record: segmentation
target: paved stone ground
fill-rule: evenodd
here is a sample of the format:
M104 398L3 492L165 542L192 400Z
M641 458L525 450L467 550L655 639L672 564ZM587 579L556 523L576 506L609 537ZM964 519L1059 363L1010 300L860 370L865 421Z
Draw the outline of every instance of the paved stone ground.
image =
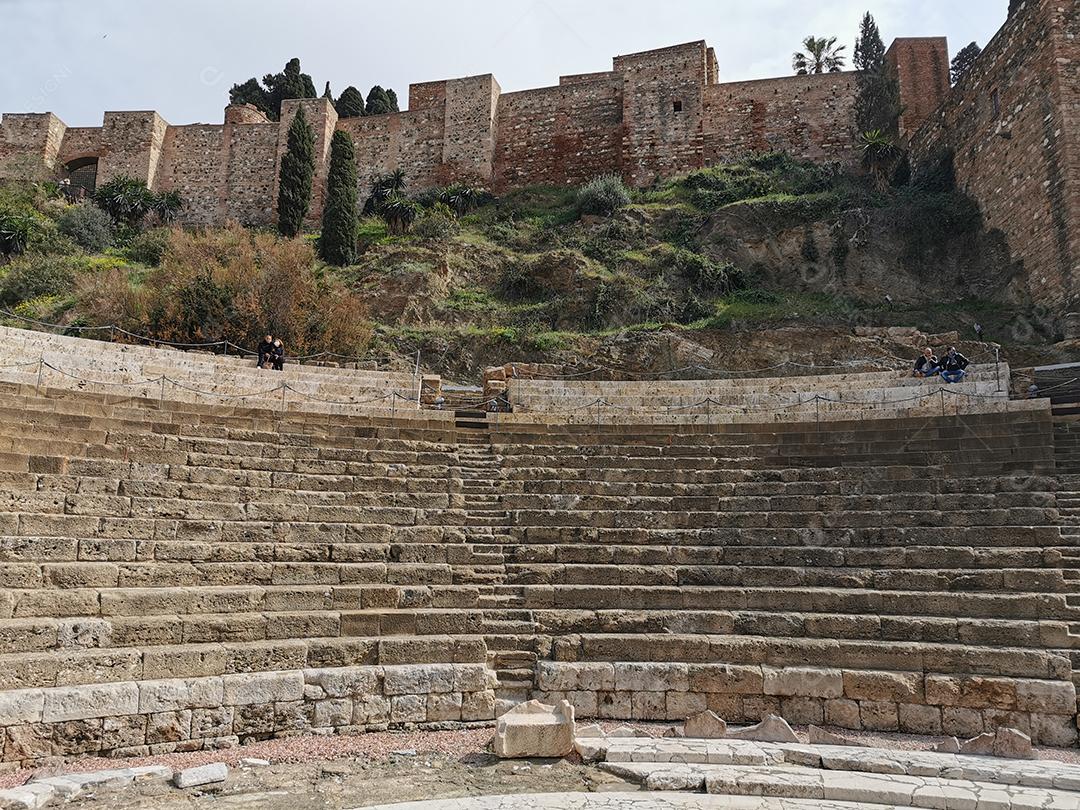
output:
M751 797L734 797L646 792L641 793L585 794L545 794L526 796L497 796L466 800L441 800L374 807L369 810L790 810L857 810L861 805L839 802ZM874 810L899 810L889 805L875 805Z
M332 762L275 765L252 768L233 768L225 784L183 791L162 784L130 789L67 805L80 810L174 810L249 808L260 810L341 810L431 799L443 800L445 807L458 807L462 797L548 791L579 793L591 791L635 791L637 787L596 768L563 761L541 761L525 762L500 761L490 755L473 753L462 757L444 754L339 760Z

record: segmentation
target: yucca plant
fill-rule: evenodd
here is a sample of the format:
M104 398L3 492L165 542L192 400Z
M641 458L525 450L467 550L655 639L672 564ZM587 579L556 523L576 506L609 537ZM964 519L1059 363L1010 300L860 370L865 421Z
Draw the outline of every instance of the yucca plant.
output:
M902 154L893 137L882 130L871 130L861 134L859 140L863 164L873 179L876 187L879 191L887 191L889 184L889 176Z

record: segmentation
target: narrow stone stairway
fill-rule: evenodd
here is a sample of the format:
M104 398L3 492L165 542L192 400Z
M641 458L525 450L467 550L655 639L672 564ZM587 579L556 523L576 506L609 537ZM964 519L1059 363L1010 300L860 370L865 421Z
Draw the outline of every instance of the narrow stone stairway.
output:
M500 483L503 475L500 458L491 444L485 412L477 411L457 411L454 418L459 431L458 457L465 517L466 541L470 550L470 565L454 572L454 583L478 586L480 592L479 605L483 614L483 632L488 648L488 665L498 676L497 707L500 712L528 699L533 683L536 660L534 626L531 612L523 609L524 588L506 584L508 548L514 541L511 531L511 515L503 506Z

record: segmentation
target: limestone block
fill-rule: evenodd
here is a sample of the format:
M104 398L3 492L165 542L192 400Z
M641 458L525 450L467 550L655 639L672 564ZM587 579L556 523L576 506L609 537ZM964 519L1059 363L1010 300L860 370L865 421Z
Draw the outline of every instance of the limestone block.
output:
M314 706L313 725L317 728L326 728L346 726L351 725L354 712L353 700L349 698L334 698L316 702Z
M603 719L613 719L622 720L631 719L632 709L631 692L599 692L598 697L598 716Z
M992 755L994 751L995 741L995 734L990 732L980 734L960 744L959 751L960 754L974 755Z
M461 693L435 693L427 695L427 722L456 722L462 720L462 707L463 701Z
M706 739L720 739L727 736L727 723L712 711L703 711L687 718L684 725L684 736L691 738Z
M384 671L384 691L387 696L404 695L416 695L427 694L431 689L432 674L435 667L427 665L403 665L386 667Z
M495 701L494 694L490 691L475 692L463 694L461 720L465 722L475 722L494 719L495 715Z
M43 783L30 783L19 787L7 790L0 790L0 807L12 810L37 810L50 804L58 794L54 786Z
M932 735L939 735L942 730L942 716L941 709L935 706L901 703L898 709L898 719L900 731L906 733Z
M781 700L781 715L786 721L797 725L820 724L824 722L824 700L808 697L794 696L796 697L786 697Z
M860 718L863 729L875 731L895 731L899 728L898 713L898 708L896 703L880 701L862 701L860 705Z
M995 734L993 749L993 754L999 757L1017 759L1034 759L1031 737L1015 729L1009 728L998 728Z
M775 715L768 715L758 724L738 729L729 729L727 737L731 739L748 740L764 742L787 743L798 743L798 739L788 723L780 717Z
M262 703L289 702L301 700L304 692L304 678L302 672L262 672L222 676L223 692L223 704L234 706Z
M824 720L826 724L837 726L848 729L858 730L862 728L860 717L859 705L855 700L839 699L824 701Z
M455 666L454 671L453 687L451 691L464 693L473 692L481 692L485 690L492 689L497 685L497 679L494 673L482 664L460 664Z
M390 723L418 723L425 722L427 718L426 708L427 704L426 695L409 694L391 697Z
M658 691L654 692L639 691L631 693L631 718L635 720L651 720L655 721L668 719L666 693Z
M330 668L305 670L303 674L306 685L319 686L327 697L335 698L370 695L378 692L378 678L381 671L378 667L350 667L348 668Z
M599 724L590 724L586 725L576 726L575 731L575 739L582 739L603 738L607 736Z
M223 685L220 677L145 681L139 683L139 713L150 713L199 708L213 708L221 705L223 701Z
M613 664L605 662L593 663L571 663L541 662L538 667L538 682L540 690L545 692L594 691L607 691L615 688L615 672Z
M122 715L138 714L139 710L139 691L137 683L128 683L96 684L49 689L45 690L42 718L44 723Z
M562 757L572 753L574 742L574 708L565 700L557 706L549 706L536 701L530 701L519 705L502 716L497 723L495 739L495 754L501 758Z
M843 676L840 670L803 667L795 667L780 669L763 666L762 671L764 683L763 690L765 695L825 698L839 698L844 696Z
M1058 747L1068 747L1076 744L1078 732L1076 724L1072 716L1031 713L1031 719L1032 739L1035 744Z
M756 666L716 664L692 665L689 669L689 689L694 692L732 694L761 694L763 689L763 678L761 668Z
M952 754L959 754L961 750L961 744L957 738L950 736L930 749L934 752Z
M1017 705L1017 682L1008 679L971 676L928 675L925 680L926 702L931 705L938 705L946 707L1015 709Z
M174 711L151 714L148 719L146 738L147 743L152 744L167 742L178 742L190 738L191 710Z
M834 733L829 732L815 725L810 725L808 731L808 742L812 745L847 746L860 746L861 744L850 739Z
M1077 697L1075 685L1070 681L1042 681L1026 680L1016 682L1016 708L1022 711L1066 715L1075 714Z
M843 671L843 688L845 697L856 700L917 703L923 699L923 676L919 673L891 672L873 672L853 670Z
M689 691L689 672L687 664L669 663L615 663L614 670L617 691L642 692Z
M972 709L946 706L942 708L942 729L945 734L958 737L967 738L982 733L984 725L981 713Z
M184 789L210 784L224 782L228 774L228 769L225 764L219 762L179 771L174 778L174 783L177 788Z
M207 709L195 709L192 713L191 736L196 739L228 736L232 731L234 712L234 707L218 707Z
M666 713L667 719L679 720L707 711L707 699L705 694L687 692L668 692L666 699Z
M44 704L44 692L40 689L0 691L0 726L7 726L38 722L42 720Z
M390 700L380 695L366 695L355 698L354 702L353 725L380 725L389 722L390 714Z

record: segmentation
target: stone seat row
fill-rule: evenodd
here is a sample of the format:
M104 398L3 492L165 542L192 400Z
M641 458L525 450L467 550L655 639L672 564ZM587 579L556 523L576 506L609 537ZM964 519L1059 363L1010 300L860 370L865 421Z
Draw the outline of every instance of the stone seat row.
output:
M586 393L602 396L607 392L633 396L647 396L651 394L688 396L701 392L735 390L750 391L812 391L823 386L841 389L855 389L873 387L918 387L927 381L912 377L910 369L839 373L777 377L739 377L723 379L624 381L510 379L509 391L526 395L554 396L563 394L578 395ZM1010 377L1010 368L1007 363L993 364L970 364L967 376L989 377L1000 379L1007 390Z
M255 357L179 350L169 348L89 340L7 327L0 327L0 344L3 348L5 359L17 359L23 362L31 362L44 355L52 354L60 358L80 358L102 363L111 363L113 368L132 368L150 365L165 369L173 368L200 372L208 378L220 373L258 373ZM331 366L286 363L285 368L277 374L290 379L305 378L331 380L354 380L394 378L412 380L415 376L410 373L343 368Z

